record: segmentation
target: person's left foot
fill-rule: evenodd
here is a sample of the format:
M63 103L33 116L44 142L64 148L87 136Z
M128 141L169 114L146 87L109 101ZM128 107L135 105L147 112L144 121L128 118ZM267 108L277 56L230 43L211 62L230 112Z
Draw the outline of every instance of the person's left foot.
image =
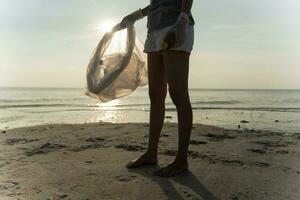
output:
M171 177L182 173L190 171L188 169L188 165L187 161L185 162L178 162L174 161L168 165L167 166L155 171L154 174L154 175L162 177Z

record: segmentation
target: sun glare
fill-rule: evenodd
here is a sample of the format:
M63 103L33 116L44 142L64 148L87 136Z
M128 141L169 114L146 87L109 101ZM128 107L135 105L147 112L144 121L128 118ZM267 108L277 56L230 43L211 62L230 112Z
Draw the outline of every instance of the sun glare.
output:
M98 103L97 105L102 108L113 108L118 105L120 104L120 100L119 99L115 99L106 103Z
M112 20L106 20L102 22L99 27L99 30L103 32L108 32L113 28L116 23Z

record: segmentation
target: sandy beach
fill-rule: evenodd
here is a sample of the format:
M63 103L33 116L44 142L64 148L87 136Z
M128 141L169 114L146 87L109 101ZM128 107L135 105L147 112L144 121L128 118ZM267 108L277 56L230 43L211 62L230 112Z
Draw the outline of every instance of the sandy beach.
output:
M190 172L171 178L163 178L152 175L158 167L164 166L173 160L176 153L177 141L177 124L166 123L161 136L159 147L159 166L150 166L138 169L128 170L125 166L127 162L141 155L145 150L147 143L148 124L143 123L114 124L110 123L97 123L93 124L74 124L46 125L6 130L1 130L0 135L1 150L0 169L0 199L74 199L78 200L97 199L214 199L230 199L234 200L251 199L272 199L277 200L300 199L300 136L296 134L289 134L255 130L228 130L206 125L194 124L189 151L189 158Z

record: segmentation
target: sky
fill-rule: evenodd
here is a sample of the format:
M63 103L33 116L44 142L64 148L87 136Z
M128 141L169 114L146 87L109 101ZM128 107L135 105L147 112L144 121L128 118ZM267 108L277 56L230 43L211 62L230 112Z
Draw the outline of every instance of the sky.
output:
M226 89L300 89L300 0L194 0L192 12L195 19L195 40L194 49L191 55L189 83L189 88ZM127 14L139 8L145 7L149 4L149 0L53 0L0 0L0 87L85 87L86 68L92 53L104 32L98 29L105 21L110 20L118 22ZM146 18L136 23L137 33L142 42L146 38Z

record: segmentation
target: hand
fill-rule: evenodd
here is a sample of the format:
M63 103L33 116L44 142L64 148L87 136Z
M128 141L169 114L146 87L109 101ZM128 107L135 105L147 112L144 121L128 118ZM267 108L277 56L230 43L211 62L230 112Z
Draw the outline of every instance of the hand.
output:
M140 9L130 14L123 18L122 22L121 20L121 25L125 27L132 26L133 26L136 21L142 18L143 18L142 10Z
M177 22L171 27L167 34L168 35L170 33L175 33L175 42L174 47L178 47L185 43L186 35L186 26L188 25L189 21L189 17L186 13L182 12L181 13L178 18Z

